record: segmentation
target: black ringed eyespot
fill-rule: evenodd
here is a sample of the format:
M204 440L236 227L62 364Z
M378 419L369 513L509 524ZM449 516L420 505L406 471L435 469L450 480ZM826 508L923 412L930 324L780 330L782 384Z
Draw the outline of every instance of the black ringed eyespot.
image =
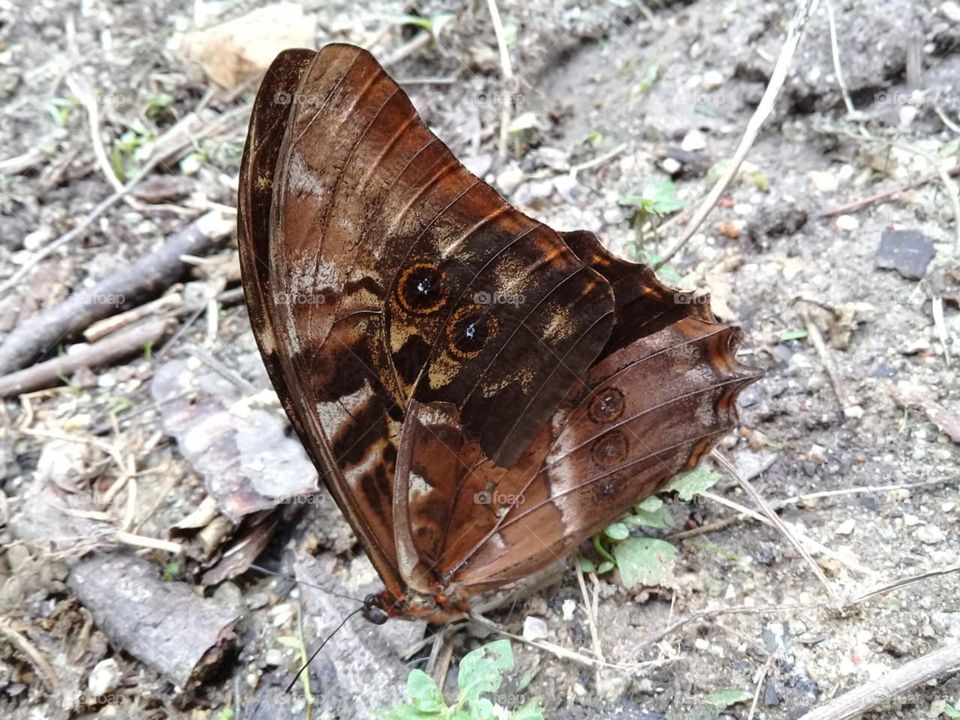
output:
M435 263L423 262L416 262L402 272L397 285L397 299L400 305L405 311L417 315L428 315L436 313L447 304L447 294L444 285L444 274Z
M489 309L479 305L468 305L457 310L447 325L450 351L455 356L462 359L470 359L476 357L496 333L497 327L497 319L490 314Z

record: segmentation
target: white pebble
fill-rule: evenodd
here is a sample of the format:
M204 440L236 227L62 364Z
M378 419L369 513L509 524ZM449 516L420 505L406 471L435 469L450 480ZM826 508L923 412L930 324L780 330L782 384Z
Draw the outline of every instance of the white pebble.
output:
M916 534L917 537L922 543L931 545L938 544L943 541L945 537L943 531L937 526L927 524L917 529Z
M849 536L854 532L856 524L855 520L853 518L849 518L841 523L834 531L837 535Z
M706 148L706 136L700 131L695 129L689 131L682 140L681 145L682 150L690 152L702 150Z
M120 685L122 678L122 674L118 664L115 659L109 658L98 663L91 671L87 683L87 689L89 693L95 696L103 695L117 689Z
M722 86L724 82L724 77L718 70L708 70L703 76L702 85L705 90L715 90Z
M550 632L546 622L541 618L534 616L527 616L524 620L522 635L525 640L530 642L546 638Z
M859 220L853 215L844 214L838 216L836 219L836 227L841 230L846 231L852 231L858 229L859 225Z

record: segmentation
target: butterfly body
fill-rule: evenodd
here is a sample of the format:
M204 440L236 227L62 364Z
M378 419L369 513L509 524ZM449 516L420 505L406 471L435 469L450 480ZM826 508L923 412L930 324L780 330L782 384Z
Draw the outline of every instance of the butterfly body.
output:
M337 43L319 51L285 50L267 71L256 100L241 168L238 233L246 301L261 354L290 420L387 587L368 601L370 613L443 622L465 614L473 595L512 584L567 553L682 469L693 466L736 422L735 395L758 375L735 360L740 330L717 322L704 304L685 304L647 268L615 258L587 231L560 233L518 211L464 167L424 125L404 93L367 52Z

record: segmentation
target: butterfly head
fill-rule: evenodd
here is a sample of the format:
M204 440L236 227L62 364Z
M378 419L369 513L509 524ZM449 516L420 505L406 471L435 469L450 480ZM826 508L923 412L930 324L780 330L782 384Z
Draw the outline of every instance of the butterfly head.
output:
M364 619L373 624L380 625L385 624L391 615L384 606L384 596L387 593L374 593L368 595L364 598L362 612Z

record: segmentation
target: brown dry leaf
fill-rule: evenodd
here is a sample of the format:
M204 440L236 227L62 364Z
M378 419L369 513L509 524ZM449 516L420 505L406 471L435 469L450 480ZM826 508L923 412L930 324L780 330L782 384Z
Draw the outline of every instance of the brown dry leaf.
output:
M231 88L259 73L264 72L276 55L286 48L313 48L316 22L316 16L305 14L302 6L295 3L277 3L253 11L236 19L198 31L186 34L180 39L179 53L184 60L199 62L210 79L224 88Z
M935 400L932 393L928 388L910 382L899 382L893 389L893 397L903 408L916 407L922 409L929 419L933 423L956 443L960 443L960 417L952 413Z

